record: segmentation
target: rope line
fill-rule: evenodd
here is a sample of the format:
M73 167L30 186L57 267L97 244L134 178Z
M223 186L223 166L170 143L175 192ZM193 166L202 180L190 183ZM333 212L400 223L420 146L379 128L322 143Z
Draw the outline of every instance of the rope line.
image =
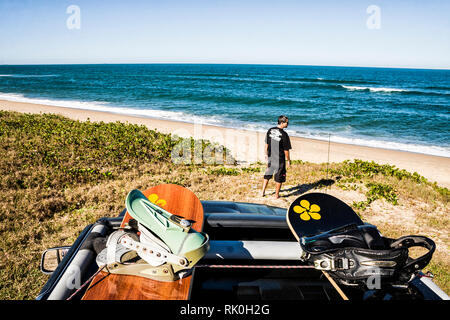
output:
M197 265L196 268L254 268L256 269L260 268L271 269L314 269L314 266L309 266L289 265Z
M95 276L101 272L106 266L106 264L97 271L88 279L84 282L82 286L76 290L73 294L66 299L66 300L70 300L81 290L89 283L90 283Z

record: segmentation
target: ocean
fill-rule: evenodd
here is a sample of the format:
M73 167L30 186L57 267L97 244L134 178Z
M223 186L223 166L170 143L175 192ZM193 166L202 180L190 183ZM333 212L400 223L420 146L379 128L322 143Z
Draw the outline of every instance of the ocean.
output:
M283 114L289 117L288 133L292 136L414 152L450 157L450 137L449 130L450 108L450 70L436 70L313 66L188 64L108 64L104 65L48 65L0 66L0 100L6 100L111 112L123 114L252 130L265 131L276 124L278 116Z

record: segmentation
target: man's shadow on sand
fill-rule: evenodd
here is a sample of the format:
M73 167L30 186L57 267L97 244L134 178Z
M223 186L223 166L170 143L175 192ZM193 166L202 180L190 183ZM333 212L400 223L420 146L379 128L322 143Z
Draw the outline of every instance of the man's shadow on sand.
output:
M335 180L329 179L319 179L321 180L311 183L298 185L287 189L279 190L283 192L288 192L290 193L284 195L280 195L280 197L284 197L287 198L287 197L300 195L309 191L310 190L317 188L323 187L327 187L333 185L335 182Z

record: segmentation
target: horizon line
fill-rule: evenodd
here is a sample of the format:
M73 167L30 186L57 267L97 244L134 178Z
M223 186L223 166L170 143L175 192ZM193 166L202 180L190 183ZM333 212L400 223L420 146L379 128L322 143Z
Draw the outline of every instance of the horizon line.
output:
M4 64L0 64L0 66L33 66L56 65L124 65L129 64L142 65L159 64L163 65L165 64L169 65L170 64L174 65L178 64L191 65L246 65L285 66L293 66L316 67L337 67L360 68L369 68L392 69L403 69L426 70L436 70L449 71L450 67L447 68L443 67L423 67L389 66L372 66L350 65L330 65L308 64L290 64L268 63L240 63L198 62L102 62L96 63L28 63L18 64L14 63L10 64L6 63Z

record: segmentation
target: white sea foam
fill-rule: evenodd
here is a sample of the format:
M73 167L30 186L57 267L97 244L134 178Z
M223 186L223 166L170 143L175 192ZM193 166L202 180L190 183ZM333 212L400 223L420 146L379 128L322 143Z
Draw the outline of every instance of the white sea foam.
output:
M203 117L189 114L177 111L170 111L154 109L143 109L127 108L110 105L108 102L99 101L93 102L89 102L74 100L53 100L41 98L29 98L25 97L21 94L0 93L0 100L4 100L16 102L20 102L53 106L86 110L107 112L112 113L135 116L161 119L201 124L220 125L223 120L218 117L213 116L207 117Z
M343 88L350 90L368 90L372 92L405 92L409 90L403 89L394 88L376 87L370 87L356 86L352 86L342 85Z
M363 139L355 138L334 137L332 136L331 140L337 142L348 144L358 145L379 148L412 152L445 157L450 157L450 148L446 148L437 146L427 146L415 144L410 144L395 142L384 141Z
M107 102L95 101L97 102L88 102L72 100L54 100L39 98L28 98L20 94L0 93L0 100L38 104L53 106L105 112L128 115L176 121L199 124L219 126L229 128L246 129L252 131L264 132L268 129L268 124L260 123L249 123L217 116L198 116L178 111L170 111L154 109L140 109L119 107L111 105ZM331 132L330 141L340 143L372 147L413 152L446 157L450 157L450 148L435 146L426 146L417 144L413 144L356 138L337 136ZM289 135L326 141L330 138L326 133L321 134L304 132L298 132L288 128Z
M298 132L293 129L285 129L290 136L319 140L328 142L329 140L333 142L353 145L387 149L392 150L403 151L446 157L450 157L450 148L435 146L428 146L417 144L412 144L371 139L365 139L353 137L344 137L334 133L335 132L325 133L317 133L302 131L303 132ZM245 126L245 129L262 132L266 132L268 127L269 126L262 124L250 124ZM349 132L351 127L349 126L343 126L340 131Z
M365 139L353 137L344 137L330 133L330 141L339 143L370 147L387 149L392 150L403 151L439 156L446 157L450 157L450 148L443 147L437 146L428 146L417 144L412 144L371 139ZM329 140L328 134L321 134L323 135L305 133L299 134L295 132L288 133L292 136L296 136L313 139L325 141Z

